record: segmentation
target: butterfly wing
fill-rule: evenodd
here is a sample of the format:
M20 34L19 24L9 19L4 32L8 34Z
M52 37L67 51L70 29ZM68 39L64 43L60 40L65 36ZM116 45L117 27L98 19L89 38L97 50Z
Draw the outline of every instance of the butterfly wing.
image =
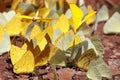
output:
M34 57L31 51L27 50L29 51L25 52L25 53L21 58L14 66L14 72L18 74L21 73L28 73L33 72L34 68Z
M23 15L19 15L15 17L26 19L28 19L32 20L33 18L34 17Z
M90 48L92 49L89 49L82 54L78 60L77 63L76 63L79 68L86 70L88 70L88 68L90 61L96 58L96 54L94 50L95 49Z
M11 43L10 40L9 34L6 32L5 31L2 41L0 43L0 55L10 50Z
M84 15L81 9L74 4L70 4L70 8L72 13L72 17L74 26L75 31L77 28L78 30L79 24L81 24L82 19Z

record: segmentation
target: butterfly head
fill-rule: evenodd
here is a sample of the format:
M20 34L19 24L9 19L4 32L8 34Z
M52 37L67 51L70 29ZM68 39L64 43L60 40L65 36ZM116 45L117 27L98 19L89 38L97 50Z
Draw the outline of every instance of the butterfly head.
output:
M35 16L33 16L32 21L35 22L38 18L38 16L39 12L37 11Z

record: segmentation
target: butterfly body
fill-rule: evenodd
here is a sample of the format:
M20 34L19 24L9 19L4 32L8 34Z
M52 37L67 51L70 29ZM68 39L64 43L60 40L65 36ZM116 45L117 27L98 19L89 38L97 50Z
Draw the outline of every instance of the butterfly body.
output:
M34 22L38 21L39 20L45 22L49 22L56 19L51 18L43 18L36 16L32 16L34 17L23 15L19 15L21 16L16 16L16 17L24 19L31 20Z

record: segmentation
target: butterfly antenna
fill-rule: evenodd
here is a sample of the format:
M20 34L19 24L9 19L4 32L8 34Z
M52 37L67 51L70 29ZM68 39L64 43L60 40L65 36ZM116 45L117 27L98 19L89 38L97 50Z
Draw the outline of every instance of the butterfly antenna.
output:
M32 20L34 23L38 17L39 12L37 11L35 15Z
M38 17L39 12L37 10L35 17Z

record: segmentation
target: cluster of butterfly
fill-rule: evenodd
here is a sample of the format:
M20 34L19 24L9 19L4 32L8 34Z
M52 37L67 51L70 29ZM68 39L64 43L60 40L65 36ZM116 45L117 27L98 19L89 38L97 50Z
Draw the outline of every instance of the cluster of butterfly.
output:
M38 66L42 66L47 64L48 63L55 65L66 66L66 65L68 58L72 59L69 61L74 61L75 65L80 68L85 70L86 72L88 69L88 77L93 80L91 73L93 73L97 71L101 76L98 78L106 77L108 78L112 75L108 75L105 73L110 73L110 72L107 66L102 59L103 54L102 45L101 46L100 41L97 37L97 39L92 41L96 43L95 45L88 39L84 37L84 36L80 30L83 23L85 22L88 24L90 24L94 22L96 18L95 17L96 11L92 10L91 6L88 6L88 10L87 15L84 15L83 11L77 6L74 4L69 4L70 8L70 10L68 10L68 13L71 13L71 16L68 20L68 16L63 14L59 17L55 18L42 18L38 17L40 13L37 11L35 16L32 17L28 16L22 15L18 13L9 21L6 23L5 27L0 27L2 33L0 37L2 38L3 37L2 41L0 45L0 52L1 54L7 51L10 51L10 57L13 65L13 69L15 73L19 74L20 73L28 73L33 72L35 67ZM29 39L20 47L13 45L10 44L10 40L9 36L19 35L21 33L25 38ZM44 25L40 25L37 23L42 21L43 22L48 22L53 23L53 26L49 25L42 29L40 27ZM29 23L23 22L21 22L21 19L26 19L31 21ZM107 72L102 72L100 71L103 66ZM92 66L99 63L100 63L100 67L99 65L94 66L94 69ZM96 48L96 46L95 46L97 43L97 47L99 46L100 50ZM2 42L6 41L5 42L5 43Z

